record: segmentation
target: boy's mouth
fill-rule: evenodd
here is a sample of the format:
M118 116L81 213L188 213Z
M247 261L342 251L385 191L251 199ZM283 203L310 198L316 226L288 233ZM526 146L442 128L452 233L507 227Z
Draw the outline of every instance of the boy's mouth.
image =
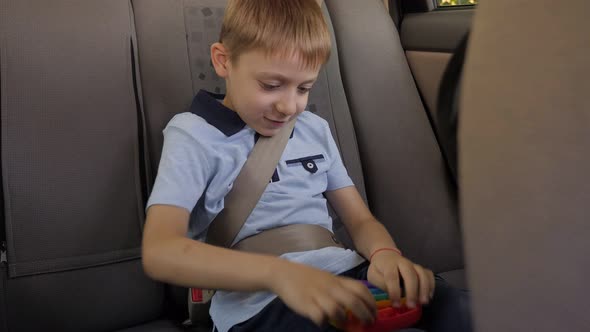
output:
M274 126L276 127L280 127L284 125L287 121L278 121L267 118L264 118Z

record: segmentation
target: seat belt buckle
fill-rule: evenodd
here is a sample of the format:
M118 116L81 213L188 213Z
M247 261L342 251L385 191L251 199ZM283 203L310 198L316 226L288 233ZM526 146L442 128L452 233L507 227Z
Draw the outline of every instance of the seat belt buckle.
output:
M193 303L197 304L206 303L210 301L213 296L215 292L212 290L203 289L195 288L190 288L190 301Z
M211 300L215 292L214 290L195 288L189 288L188 297L188 303L189 317L191 325L198 326L207 326L211 324L211 319L209 315L209 311Z

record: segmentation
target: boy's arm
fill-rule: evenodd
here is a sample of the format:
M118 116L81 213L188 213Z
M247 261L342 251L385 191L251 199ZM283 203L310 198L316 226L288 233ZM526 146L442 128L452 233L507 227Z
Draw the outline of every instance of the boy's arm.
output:
M351 236L357 250L362 255L367 258L377 249L382 248L396 248L395 242L382 224L377 221L363 201L357 189L353 186L343 188L326 192L326 197L342 221Z
M326 197L347 229L359 253L368 259L377 250L383 248L396 248L394 241L386 229L371 213L354 186L349 186L339 189L326 192ZM406 259L393 251L379 251L373 256L368 272L368 278L378 286L387 290L393 302L396 303L401 294L399 278L403 278L407 301L410 308L418 300L423 304L427 303L432 296L434 288L434 277L432 272Z
M142 244L142 260L145 272L152 278L165 282L192 287L249 291L266 290L270 287L266 281L273 275L272 270L277 269L281 262L270 256L247 254L209 245L186 237L190 213L183 208L167 205L153 205L148 209Z
M341 278L324 271L271 256L240 252L210 245L186 237L190 214L186 209L167 205L152 205L148 210L142 245L142 262L146 273L154 279L173 284L190 287L239 291L253 291L266 290L275 293L293 310L303 316L307 317L319 325L329 319L337 319L345 316L344 308L350 308L357 317L368 322L373 320L376 310L374 301L370 293L362 284L346 278Z

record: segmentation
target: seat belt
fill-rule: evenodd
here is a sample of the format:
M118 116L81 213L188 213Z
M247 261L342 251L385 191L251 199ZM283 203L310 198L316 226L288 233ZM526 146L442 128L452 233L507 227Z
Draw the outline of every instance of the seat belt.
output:
M344 246L338 241L333 233L322 226L310 224L293 224L267 230L255 235L245 238L231 247L235 250L279 256L285 253L306 251L320 249L326 247L339 247L344 248Z
M244 251L274 255L279 256L284 253L312 250L331 246L338 247L343 247L336 239L332 232L324 227L308 224L301 224L289 225L270 229L244 239L232 246L234 240L250 214L255 207L268 184L292 133L296 121L293 117L280 132L271 137L261 136L258 140L224 200L224 208L211 223L208 229L206 242L213 245ZM190 321L196 325L211 322L208 313L211 299L215 291L195 288L189 289L188 303Z
M295 116L275 135L271 137L260 136L248 158L234 182L231 191L224 197L224 208L215 218L209 226L207 234L207 243L218 246L229 248L252 211L256 205L271 179L273 173L288 142L296 121Z

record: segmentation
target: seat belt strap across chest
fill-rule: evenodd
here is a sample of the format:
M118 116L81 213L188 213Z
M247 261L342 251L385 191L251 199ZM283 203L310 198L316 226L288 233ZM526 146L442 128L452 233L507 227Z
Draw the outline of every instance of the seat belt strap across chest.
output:
M210 224L207 235L207 243L218 246L230 248L237 235L248 217L256 205L267 186L286 146L297 119L295 116L275 135L271 137L260 136L252 151L234 182L232 188L224 200L224 208Z

